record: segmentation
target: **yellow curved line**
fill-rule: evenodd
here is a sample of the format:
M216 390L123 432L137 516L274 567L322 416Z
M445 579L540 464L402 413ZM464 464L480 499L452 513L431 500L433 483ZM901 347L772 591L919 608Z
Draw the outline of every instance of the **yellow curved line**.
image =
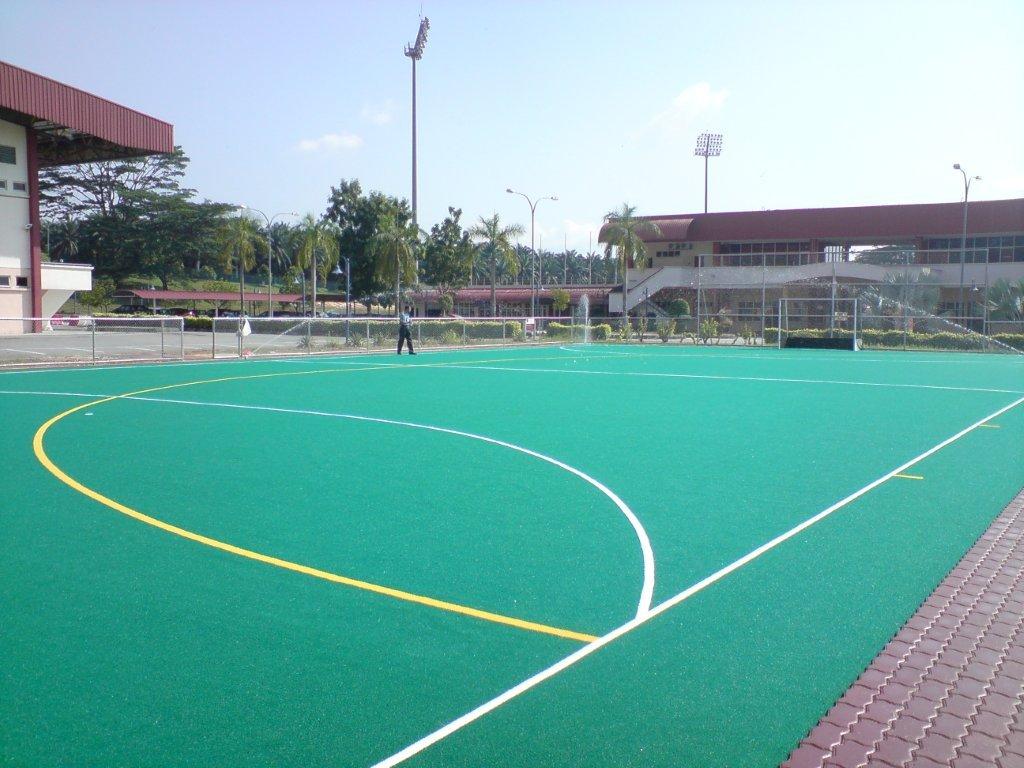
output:
M44 448L44 438L48 430L59 421L76 412L115 400L165 390L202 384L249 379L380 369L381 365L374 367L260 374L195 381L150 388L115 396L106 397L70 408L50 418L38 428L33 438L33 451L39 462L56 478L74 490L122 514L164 531L207 546L245 558L328 581L406 601L507 626L587 643L596 640L596 636L507 616L392 588L336 574L242 548L168 523L138 511L89 488L66 473L50 459Z

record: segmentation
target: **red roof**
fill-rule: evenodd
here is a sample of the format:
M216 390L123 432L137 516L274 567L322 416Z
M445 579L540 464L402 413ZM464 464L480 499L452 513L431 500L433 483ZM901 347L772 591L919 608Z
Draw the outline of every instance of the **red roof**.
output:
M240 298L238 291L182 291L138 289L126 289L115 292L115 298L137 298L147 300L190 301L236 301ZM272 296L275 302L292 303L302 301L302 294L286 294L276 293ZM246 301L268 301L266 292L247 292L243 295Z
M40 133L40 165L54 165L62 163L169 152L173 151L173 125L73 87L0 61L0 109L16 113L8 118L32 127Z
M959 202L947 203L756 211L698 214L682 214L642 217L659 225L663 235L643 237L646 241L661 242L683 239L695 242L790 240L884 241L888 239L913 239L918 237L959 235L962 228L963 205ZM970 202L968 206L968 234L1024 234L1024 198L1018 199ZM608 224L599 233L599 241L604 242Z
M495 291L497 300L504 302L522 302L529 301L532 296L532 289L528 286L498 286ZM585 294L592 300L605 299L611 290L610 286L566 286L562 289L569 293L571 301L576 302ZM455 301L472 302L490 301L491 291L490 286L474 286L458 290L455 295ZM417 296L426 299L436 299L440 293L435 288L416 292ZM538 298L551 299L553 291L560 288L556 286L538 290Z

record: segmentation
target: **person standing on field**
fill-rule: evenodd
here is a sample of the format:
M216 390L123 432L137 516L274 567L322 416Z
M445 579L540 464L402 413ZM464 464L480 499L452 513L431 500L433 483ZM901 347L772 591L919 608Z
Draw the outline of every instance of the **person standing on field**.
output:
M415 354L412 341L411 332L411 325L412 319L411 315L412 307L407 305L399 316L399 336L397 354L402 355L403 342L407 342L410 356Z

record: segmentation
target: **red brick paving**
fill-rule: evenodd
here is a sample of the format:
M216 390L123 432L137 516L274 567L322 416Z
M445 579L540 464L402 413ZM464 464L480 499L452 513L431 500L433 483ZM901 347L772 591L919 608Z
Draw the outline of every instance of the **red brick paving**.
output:
M871 665L792 752L781 768L1013 768L1024 768L1024 488L889 643Z

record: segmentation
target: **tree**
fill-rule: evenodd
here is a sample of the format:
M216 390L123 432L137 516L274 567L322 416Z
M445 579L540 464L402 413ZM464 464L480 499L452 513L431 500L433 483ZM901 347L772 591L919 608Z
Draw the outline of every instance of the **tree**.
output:
M1004 279L998 280L991 285L988 294L988 308L992 319L1008 321L1024 321L1024 277L1016 283L1012 284Z
M110 217L124 216L138 199L132 197L133 193L144 192L159 194L183 194L190 199L194 194L193 190L184 189L179 185L190 160L179 145L171 153L68 166L59 166L43 169L39 176L41 205L46 218L58 219L83 218L95 215Z
M416 261L415 256L418 243L418 231L411 222L404 223L390 215L385 215L379 223L379 228L368 244L367 253L374 263L377 276L380 280L393 283L396 316L400 312L401 286L403 279L410 284L416 280Z
M79 300L82 304L95 310L103 310L113 304L113 294L116 289L114 281L109 278L99 278L93 282L91 290L79 294Z
M442 295L451 294L468 284L474 255L474 248L468 232L464 231L460 224L461 210L449 206L447 217L440 223L433 226L423 248L423 270L425 282L436 287Z
M665 308L669 315L677 318L690 316L690 307L687 300L680 298L669 301Z
M569 307L571 299L569 292L561 288L552 290L552 305L555 310L560 313Z
M477 257L489 272L491 292L491 311L492 317L497 315L496 300L496 284L499 265L508 273L512 275L518 274L518 262L511 240L523 234L524 228L519 223L502 227L497 212L490 218L480 217L480 221L469 230L470 237L477 243Z
M624 202L619 210L610 212L604 217L607 223L600 233L606 245L606 253L610 258L613 246L617 254L622 277L623 316L628 314L626 304L628 293L628 268L641 262L646 255L646 246L642 236L657 236L661 234L660 229L655 223L638 218L635 214L636 207Z
M411 210L406 201L375 192L364 194L358 181L342 180L337 187L332 187L325 218L338 226L340 253L350 257L352 291L354 295L364 298L387 290L389 286L381 278L374 260L369 253L370 240L380 231L383 219L389 215L397 227L403 228L412 223Z
M301 234L298 249L295 255L295 263L302 269L309 268L311 273L311 287L313 316L316 316L317 280L318 276L326 285L326 276L339 260L339 235L336 225L326 220L317 221L311 213L303 217L300 227Z
M239 282L240 314L244 314L244 279L246 270L251 270L255 263L256 244L260 238L257 226L249 219L240 216L236 216L229 219L221 229L221 252L226 263L237 266Z

